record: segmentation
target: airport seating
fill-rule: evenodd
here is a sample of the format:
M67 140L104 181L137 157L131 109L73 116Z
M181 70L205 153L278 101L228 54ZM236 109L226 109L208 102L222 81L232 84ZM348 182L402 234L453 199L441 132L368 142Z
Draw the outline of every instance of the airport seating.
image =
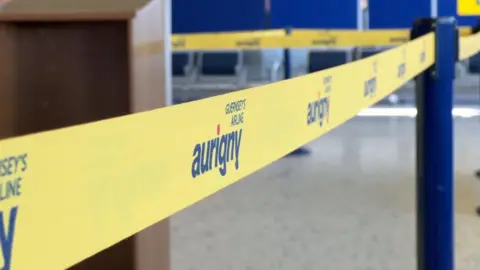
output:
M174 88L187 88L193 84L195 79L196 74L195 63L195 52L174 52L172 55L172 83Z
M243 51L210 51L198 52L198 77L193 87L196 89L222 89L226 90L239 89L246 85L246 69L243 58Z
M307 70L309 74L310 73L342 65L352 60L352 50L311 50L308 54L308 66Z
M386 48L370 47L366 47L364 48L358 48L357 47L355 55L356 53L355 59L358 60L366 58L377 54L386 50Z
M480 74L480 53L471 57L468 62L468 72L474 74Z
M267 63L263 64L259 63L258 65L246 65L247 73L247 83L248 87L254 87L263 85L277 81L281 80L284 78L280 72L281 71L282 63L281 59L276 59L271 63Z

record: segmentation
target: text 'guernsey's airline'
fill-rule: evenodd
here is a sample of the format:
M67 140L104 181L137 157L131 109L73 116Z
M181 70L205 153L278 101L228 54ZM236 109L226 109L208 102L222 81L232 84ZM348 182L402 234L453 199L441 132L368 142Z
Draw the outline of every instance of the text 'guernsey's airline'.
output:
M193 151L193 159L191 172L193 179L214 170L218 170L221 176L225 176L228 171L228 164L234 161L234 166L238 171L240 164L240 153L243 129L241 127L244 121L244 111L246 108L246 100L244 99L227 104L225 111L226 116L231 116L231 122L230 127L232 130L223 134L221 125L217 124L215 137L195 145Z

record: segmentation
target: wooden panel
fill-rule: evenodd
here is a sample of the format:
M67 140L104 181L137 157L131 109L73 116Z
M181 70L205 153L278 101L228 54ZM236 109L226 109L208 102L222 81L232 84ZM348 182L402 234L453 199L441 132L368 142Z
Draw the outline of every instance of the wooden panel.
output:
M165 24L169 22L170 18L164 14L170 13L168 0L154 0L137 13L136 17L131 24L131 38L132 86L131 107L134 112L138 112L155 109L166 106L166 93L168 90L167 76L171 75L166 73L165 59L170 56L170 51L165 49L164 43L170 41L170 30L165 31ZM170 256L169 221L166 219L144 230L136 235L136 255L135 270L166 270L170 269ZM156 50L147 50L139 53L133 48L146 45L144 44L157 44Z
M132 100L132 107L135 112L149 110L165 106L166 104L165 96L167 91L166 86L165 58L169 52L165 51L164 14L164 0L157 0L149 3L145 8L138 12L136 17L132 22L131 26L132 52L132 87L133 91ZM154 47L145 46L152 43ZM135 48L146 48L140 51Z
M142 231L135 236L135 270L170 270L170 227L169 220L166 219Z
M44 13L48 14L69 13L88 13L92 12L95 13L104 12L108 13L127 12L134 12L142 7L150 1L148 0L71 0L14 0L4 6L2 13Z
M165 32L166 13L164 0L155 0L144 6L149 0L106 0L102 1L86 0L16 0L0 13L0 57L2 63L0 70L0 138L15 136L85 123L136 112L164 107L168 70L165 65L171 54L160 44L169 43L170 31ZM169 219L158 223L70 268L76 270L170 270ZM138 55L132 46L151 42L161 46ZM134 11L143 6L133 21L117 20L130 16L128 12ZM100 16L104 16L102 21L95 20Z
M17 66L15 92L21 99L17 100L16 123L16 135L24 134L90 122L122 115L129 114L129 100L128 48L126 43L127 35L127 22L37 23L14 23L17 32L15 41Z
M135 264L135 238L136 237L132 236L97 254L68 269L70 270L134 270ZM162 268L157 270L163 270Z
M14 120L16 97L14 85L16 64L14 55L15 55L14 39L13 38L15 33L10 24L0 24L0 138L4 138L11 137L15 135L14 127L15 119Z
M13 23L0 24L0 58L2 62L0 67L0 137L4 138L59 128L124 115L130 113L130 99L128 21L118 21L116 22L77 22L53 23L49 22ZM92 257L72 268L78 270L132 270L135 266L135 238L131 237L108 249Z

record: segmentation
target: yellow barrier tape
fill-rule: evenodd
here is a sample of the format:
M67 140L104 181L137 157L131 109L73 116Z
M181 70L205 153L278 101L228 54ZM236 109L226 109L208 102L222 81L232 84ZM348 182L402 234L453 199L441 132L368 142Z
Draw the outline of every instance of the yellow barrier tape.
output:
M464 60L471 57L479 52L480 48L480 32L473 35L465 37L460 38L459 55L460 60Z
M372 32L381 33L386 36L386 39L393 44L397 44L397 42L401 42L409 39L410 33L410 29L382 29L380 30L379 29L375 30L359 31L347 30L348 31L366 33ZM294 29L293 34L305 33L310 34L316 31L322 33L330 31L330 32L345 31L345 30L338 30L316 29ZM459 31L461 36L467 36L472 34L472 27L459 27Z
M172 35L172 50L208 50L215 49L219 50L224 49L252 49L271 48L275 48L284 43L283 38L285 35L285 30L273 30L269 31L236 32L231 33L227 32L223 33L206 33L190 34Z
M175 35L172 38L172 46L173 50L213 50L252 49L287 48L325 47L370 46L394 46L402 44L409 41L410 34L410 30L404 29L392 29L363 31L349 30L304 29L294 29L290 36L286 36L285 31L280 30L249 32L223 33L203 33L197 34ZM459 30L461 36L466 36L471 34L471 28L462 26Z
M178 34L174 34L171 36L175 38L179 37L200 36L216 36L227 35L231 37L238 37L242 38L249 37L258 37L279 36L285 35L285 30L283 29L273 29L271 30L267 30L249 31L227 32L210 32L192 33Z
M1 202L0 243L4 259L0 263L4 269L25 270L48 269L64 269L185 208L256 171L302 145L328 132L383 98L431 65L434 60L434 35L430 34L380 54L343 66L264 86L185 104L65 129L0 141L1 171L0 194Z
M355 31L353 30L336 30L332 31L324 30L297 30L293 31L292 38L287 46L291 48L300 47L329 46L335 47L358 46L390 46L399 45L408 42L410 39L410 30L400 29L385 29L383 30ZM467 36L471 34L471 28L467 27L461 27L459 30L461 36Z
M336 30L332 31L328 30L295 30L292 34L292 38L288 47L304 47L327 46L336 46L340 47L345 46L363 46L398 45L409 41L409 31L401 30L372 30L368 31L346 30Z
M472 34L472 28L470 27L459 27L460 36L467 36Z

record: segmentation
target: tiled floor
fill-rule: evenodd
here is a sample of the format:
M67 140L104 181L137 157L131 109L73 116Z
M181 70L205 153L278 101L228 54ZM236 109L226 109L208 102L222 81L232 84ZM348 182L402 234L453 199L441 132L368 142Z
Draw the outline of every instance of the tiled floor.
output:
M313 152L311 156L282 159L232 186L173 216L172 221L172 270L178 270L392 270L415 269L414 186L415 145L414 140L414 120L410 118L373 118L366 117L355 119L308 145ZM480 218L475 215L474 208L480 201L480 182L473 177L473 171L480 166L480 118L461 119L456 118L456 253L458 270L480 270Z

